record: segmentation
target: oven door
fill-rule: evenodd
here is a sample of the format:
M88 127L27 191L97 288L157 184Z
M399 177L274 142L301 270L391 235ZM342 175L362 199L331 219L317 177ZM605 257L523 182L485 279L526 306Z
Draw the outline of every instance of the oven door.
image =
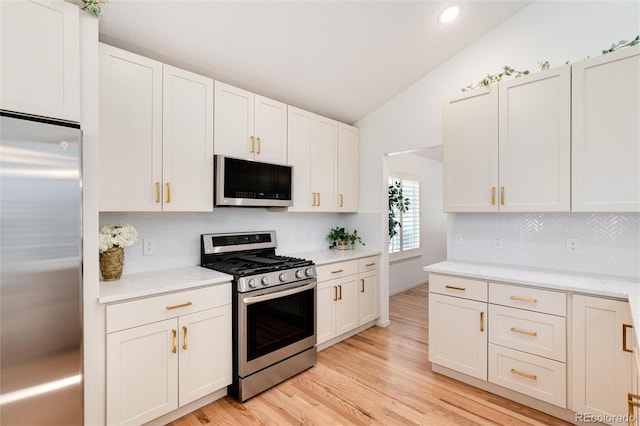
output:
M316 345L316 278L257 292L245 293L238 293L238 375L244 377Z

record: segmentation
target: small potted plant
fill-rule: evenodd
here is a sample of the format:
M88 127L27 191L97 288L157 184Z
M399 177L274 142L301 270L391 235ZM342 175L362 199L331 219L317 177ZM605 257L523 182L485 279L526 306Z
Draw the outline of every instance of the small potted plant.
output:
M349 244L353 249L357 243L364 245L365 244L357 233L357 230L354 229L353 233L347 232L344 227L336 227L332 228L326 238L331 242L329 248L335 248L342 250L349 248Z

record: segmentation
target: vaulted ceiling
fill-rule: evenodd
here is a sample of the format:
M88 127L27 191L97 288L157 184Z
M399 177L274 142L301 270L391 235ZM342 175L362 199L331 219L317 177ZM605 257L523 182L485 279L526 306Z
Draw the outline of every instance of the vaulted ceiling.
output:
M438 24L437 16L451 1L254 1L160 0L148 1L112 0L103 6L103 16L100 21L100 37L101 41L238 86L262 95L348 123L354 123L527 5L529 1L457 1L462 10L457 20L447 25Z

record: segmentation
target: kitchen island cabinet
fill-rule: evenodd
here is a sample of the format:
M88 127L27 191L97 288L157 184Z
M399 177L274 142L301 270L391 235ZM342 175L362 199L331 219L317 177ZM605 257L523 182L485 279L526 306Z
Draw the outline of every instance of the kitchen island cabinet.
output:
M0 109L78 122L80 121L80 43L79 10L77 6L61 0L47 1L0 1L0 50L2 69L0 76Z

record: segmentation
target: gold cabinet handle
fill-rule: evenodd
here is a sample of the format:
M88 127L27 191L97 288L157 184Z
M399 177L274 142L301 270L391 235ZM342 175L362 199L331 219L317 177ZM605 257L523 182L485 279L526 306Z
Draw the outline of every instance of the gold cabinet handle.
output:
M261 141L260 137L258 137L256 138L257 142L257 149L256 153L259 154L261 153Z
M321 204L321 197L320 199L321 193L319 192L316 194L318 195L318 199L317 206L320 206Z
M337 291L337 286L333 286L334 292L334 296L333 301L337 301L338 300L337 295L338 294Z
M343 194L340 194L340 205L338 206L343 207Z
M376 265L376 263L375 262L371 263L365 264L365 267L368 267Z
M504 197L504 186L501 186L500 191L500 201L501 205L503 205L505 204Z
M167 198L166 202L169 203L171 202L171 186L169 182L166 183L167 193Z
M172 353L174 353L174 355L177 351L177 331L174 329L172 329L173 339L173 344Z
M253 136L250 137L251 141L251 146L250 153L254 153L255 151L255 137Z
M531 303L537 303L537 299L533 298L528 298L516 296L511 296L510 298L511 300L524 302Z
M312 206L316 206L317 205L316 202L316 192L312 192L313 198Z
M482 310L480 313L480 332L484 332L484 313Z
M495 186L491 187L491 204L494 205L495 205Z
M190 306L192 305L192 302L188 301L188 302L182 304L170 306L166 306L167 311L168 310L171 310L180 308Z
M533 332L519 329L515 327L513 327L509 330L512 332L526 335L530 336L535 337L537 336L537 332Z
M537 376L518 371L518 370L512 368L510 371L512 374L520 376L534 381L537 380Z
M160 186L160 182L156 182L155 184L156 188L156 203L160 203L160 195L161 197L160 191L161 193Z
M339 291L339 295L338 300L342 300L342 286L340 285L338 285Z
M449 285L445 285L445 288L453 290L462 291L466 291L466 288L453 286Z
M338 269L340 270L332 271L330 272L333 274L344 272L344 270L342 269Z
M625 352L633 353L633 350L627 348L627 329L629 328L633 328L633 325L629 324L622 324L622 338L623 336L622 343L622 350Z
M363 279L361 279L361 292L364 293L365 291L365 280Z
M185 350L189 349L188 348L188 331L186 326L183 326L184 343L183 344L182 348Z

